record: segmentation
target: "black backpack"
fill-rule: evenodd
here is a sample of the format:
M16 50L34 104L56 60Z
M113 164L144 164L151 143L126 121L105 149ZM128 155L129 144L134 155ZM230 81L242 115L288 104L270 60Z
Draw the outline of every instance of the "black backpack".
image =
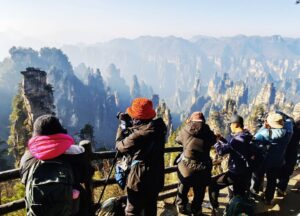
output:
M74 214L73 205L72 192L73 188L73 184L74 180L73 173L71 166L68 162L57 159L47 160L45 161L39 160L30 168L28 178L26 184L26 193L25 200L26 204L27 216L68 216Z
M244 197L240 196L235 196L229 201L228 205L227 205L223 215L226 216L254 216L254 209L255 203L248 199Z
M231 146L231 150L235 152L238 156L239 155L242 160L245 161L246 165L246 167L250 168L252 172L253 171L254 172L260 169L264 162L267 154L267 146L255 141L251 141L249 145L249 158L247 158L242 154L238 151L232 147Z
M254 140L250 143L250 147L251 157L249 161L252 171L256 171L260 169L264 163L268 151L268 147L265 145Z

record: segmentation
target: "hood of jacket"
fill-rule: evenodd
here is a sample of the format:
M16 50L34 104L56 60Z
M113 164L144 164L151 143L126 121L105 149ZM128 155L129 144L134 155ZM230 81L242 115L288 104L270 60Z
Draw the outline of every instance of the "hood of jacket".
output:
M131 130L137 132L137 131L142 134L145 135L151 134L154 133L166 135L167 131L167 128L162 118L158 118L149 122L137 124L132 127ZM161 133L162 132L164 133Z
M202 122L188 122L184 127L184 131L188 133L188 134L193 136L196 137L204 139L210 132L209 126L206 124Z
M43 160L51 159L59 156L63 154L75 143L72 137L66 134L56 134L52 135L36 136L31 138L28 143L29 150L32 155L33 156L38 159Z

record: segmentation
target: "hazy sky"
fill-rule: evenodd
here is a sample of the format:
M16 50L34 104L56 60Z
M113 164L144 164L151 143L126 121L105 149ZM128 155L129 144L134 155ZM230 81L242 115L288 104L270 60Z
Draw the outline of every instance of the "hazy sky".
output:
M150 35L165 36L172 35L189 38L195 35L228 36L239 34L252 35L269 35L278 34L293 37L300 37L300 5L296 5L294 0L169 0L47 0L0 0L0 37L4 38L13 42L6 42L2 39L2 45L7 46L14 42L28 46L32 44L36 46L43 45L61 46L62 44L85 43L93 43L107 40L118 37L124 37L133 38L142 35Z

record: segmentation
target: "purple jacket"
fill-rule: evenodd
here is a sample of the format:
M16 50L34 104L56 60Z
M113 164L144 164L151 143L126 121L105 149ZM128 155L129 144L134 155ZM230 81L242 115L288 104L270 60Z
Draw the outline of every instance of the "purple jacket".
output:
M229 154L229 160L228 165L229 171L234 173L237 174L245 174L249 173L249 168L250 168L245 160L249 160L250 154L250 142L252 139L252 135L246 130L243 131L233 135L227 140L224 139L217 142L214 146L218 154L222 156L226 154Z

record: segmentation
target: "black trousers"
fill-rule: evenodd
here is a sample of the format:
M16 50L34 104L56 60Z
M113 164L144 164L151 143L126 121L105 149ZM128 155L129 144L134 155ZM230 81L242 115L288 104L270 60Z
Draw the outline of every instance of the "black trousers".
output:
M157 206L158 192L147 190L143 192L138 191L134 191L130 189L127 189L127 203L125 211L126 216L141 216L143 211L143 215L146 216L156 216L157 214Z
M230 185L233 185L233 195L239 195L244 196L247 190L249 190L250 184L249 184L250 174L251 173L247 174L240 175L242 174L236 174L229 171L226 172L218 175L212 178L211 183L209 189L209 196L211 204L214 208L218 208L219 204L218 202L219 192L222 189Z
M211 178L210 169L205 169L205 170L193 172L191 176L183 177L179 170L178 173L179 182L178 187L178 193L176 199L176 204L177 206L185 208L188 202L188 193L191 187L193 190L194 195L193 200L191 206L192 210L197 211L201 209L202 207L202 203L204 198L205 192L206 187L208 186Z
M262 185L264 176L266 173L267 183L265 191L265 198L267 201L271 201L274 197L274 195L276 187L276 182L281 168L276 167L274 168L263 168L262 166L262 168L253 173L253 177L254 183L253 188L255 191L259 191Z
M287 158L286 157L286 162L284 166L280 169L278 177L278 180L277 187L283 191L285 191L287 188L290 177L293 173L295 166L297 162L297 153L294 154L296 155L288 155L291 157Z

